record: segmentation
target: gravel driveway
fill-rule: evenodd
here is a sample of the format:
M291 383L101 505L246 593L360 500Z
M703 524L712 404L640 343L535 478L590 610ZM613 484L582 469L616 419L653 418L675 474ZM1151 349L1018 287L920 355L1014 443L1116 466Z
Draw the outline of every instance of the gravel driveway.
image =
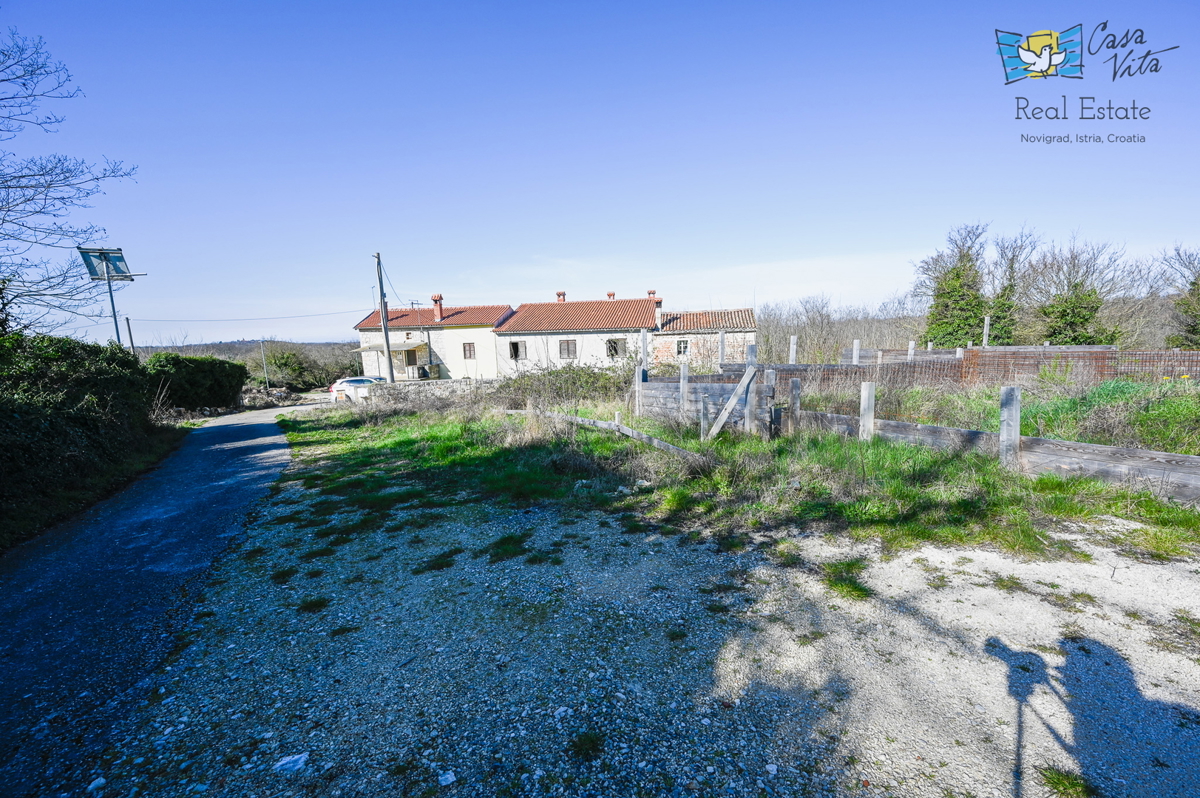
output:
M272 420L279 410L265 410L217 418L191 433L176 452L130 487L0 559L0 707L0 790L6 797L80 793L90 782L79 783L72 773L92 762L107 741L113 721L126 715L135 696L140 696L148 677L177 645L176 635L192 616L194 596L215 558L243 531L247 508L263 495L290 459L286 441Z
M1047 797L1039 768L1083 775L1108 798L1186 798L1199 794L1195 765L1200 761L1200 571L1195 560L1144 563L1115 552L1104 519L1068 534L1090 561L1023 561L994 551L926 549L884 556L875 544L785 530L809 564L866 556L870 598L857 602L832 593L809 567L781 567L757 552L719 553L711 544L644 528L630 534L608 515L549 504L521 508L468 499L436 512L401 506L378 529L353 513L329 515L330 501L300 481L286 482L237 550L219 564L188 630L190 645L145 684L141 709L124 723L98 765L83 777L99 796L480 796L918 796L922 798ZM513 534L526 536L515 548L498 544Z

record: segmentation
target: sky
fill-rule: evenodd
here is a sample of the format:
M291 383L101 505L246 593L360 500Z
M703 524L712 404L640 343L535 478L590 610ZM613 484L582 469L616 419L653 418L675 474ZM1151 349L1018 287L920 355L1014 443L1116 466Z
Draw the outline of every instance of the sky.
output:
M942 246L950 227L980 221L1001 235L1027 227L1059 242L1073 235L1122 244L1132 257L1180 244L1199 247L1200 161L1196 154L1200 4L1179 2L897 3L721 2L314 2L273 0L172 3L126 0L6 0L0 19L26 36L42 36L86 96L47 107L67 117L55 134L28 131L7 145L21 155L55 152L138 165L137 178L110 186L80 218L100 224L140 277L117 295L119 315L131 317L136 344L268 338L304 341L349 340L374 301L374 252L384 260L392 307L442 293L448 306L552 301L561 289L569 298L640 297L653 288L671 310L746 307L822 294L841 304L876 304L910 287L914 262ZM1084 53L1084 78L1027 79L1006 86L995 32L1066 31L1078 22L1096 53ZM1150 107L1149 119L1079 120L1083 95L1102 105ZM1158 54L1158 71L1113 78L1111 56L1169 49ZM1068 120L1016 118L1021 97L1029 108L1067 105ZM1103 34L1137 30L1145 43L1108 50ZM1076 135L1144 136L1145 141L1080 143ZM112 335L109 321L72 332L101 342ZM1069 136L1068 142L1021 141L1022 136Z

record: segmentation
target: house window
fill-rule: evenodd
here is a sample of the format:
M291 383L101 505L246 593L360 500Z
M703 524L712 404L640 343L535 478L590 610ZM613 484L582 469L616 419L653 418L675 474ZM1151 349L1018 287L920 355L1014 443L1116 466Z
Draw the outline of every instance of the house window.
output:
M689 342L686 340L678 340L677 343L677 355L686 355L688 352L688 346Z
M573 359L577 357L577 342L574 340L560 340L559 345L559 355L560 359Z
M464 359L471 360L475 359L475 343L463 343L463 355Z
M622 357L626 355L627 351L627 341L624 339L610 339L606 341L606 352L608 357Z
M509 343L509 348L510 358L513 360L522 360L526 359L526 342L522 341L514 341Z
M411 340L412 338L412 333L410 330L409 332L405 332L405 340Z

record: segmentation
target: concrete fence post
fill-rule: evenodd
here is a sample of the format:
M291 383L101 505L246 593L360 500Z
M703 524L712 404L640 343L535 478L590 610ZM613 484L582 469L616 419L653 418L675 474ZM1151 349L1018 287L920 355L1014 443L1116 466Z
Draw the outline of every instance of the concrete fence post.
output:
M933 349L933 343L934 342L931 341L927 342L927 351L932 351Z
M622 425L622 415L621 411L616 411L614 418L614 423L618 425Z
M689 368L687 363L680 363L680 369L679 384L680 396L679 400L680 404L680 418L685 421L688 417Z
M985 349L989 345L990 325L990 316L984 316L984 323L982 345Z
M789 351L789 358L788 363L794 366L797 362L797 347L798 337L797 335L790 336Z
M884 354L882 349L876 349L876 365L878 366L883 364L883 356Z
M961 359L964 357L964 349L960 347L961 348L956 348L956 358Z
M757 344L750 344L746 346L746 362L748 366L753 365L757 365Z
M759 430L757 412L757 407L759 399L760 391L758 383L758 374L757 369L755 375L748 385L745 402L745 409L743 422L746 433L751 435L757 434Z
M799 429L802 382L800 378L790 378L789 414L791 419L789 432L793 434Z
M859 438L868 442L874 437L875 403L875 396L876 382L862 382L860 391Z
M907 360L911 363L915 358L915 351L916 341L908 341L908 347Z
M852 344L852 365L860 365L860 358L861 340L855 339Z
M701 398L700 419L700 439L704 440L707 436L708 431L711 426L711 421L709 399L709 394L703 394Z
M1021 400L1021 387L1001 387L1000 401L1001 405L1001 414L999 448L1000 459L1002 466L1011 470L1020 470L1021 465L1020 448Z
M725 331L719 331L718 336L718 365L722 363L726 362L726 344Z

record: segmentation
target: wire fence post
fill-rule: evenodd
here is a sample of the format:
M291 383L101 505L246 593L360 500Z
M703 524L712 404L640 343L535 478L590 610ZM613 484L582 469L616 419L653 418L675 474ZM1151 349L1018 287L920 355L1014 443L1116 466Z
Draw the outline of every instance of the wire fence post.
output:
M1000 460L1003 467L1012 470L1020 470L1020 433L1021 411L1021 387L1001 387L1000 403L1001 418L1000 429L999 448Z
M800 423L800 405L802 385L800 378L790 378L790 385L789 409L790 420L790 433L794 434L799 429Z
M874 437L875 415L875 396L876 382L862 382L860 388L859 436L860 440L869 441Z
M860 356L861 340L854 338L852 346L852 365L860 365Z
M703 441L707 436L708 430L711 426L710 419L709 394L702 394L701 400L700 417L700 439Z
M795 335L790 336L789 351L789 358L788 363L794 366L797 362L797 350L798 336Z
M687 421L688 415L689 367L687 363L680 363L679 390L679 411L681 421Z

